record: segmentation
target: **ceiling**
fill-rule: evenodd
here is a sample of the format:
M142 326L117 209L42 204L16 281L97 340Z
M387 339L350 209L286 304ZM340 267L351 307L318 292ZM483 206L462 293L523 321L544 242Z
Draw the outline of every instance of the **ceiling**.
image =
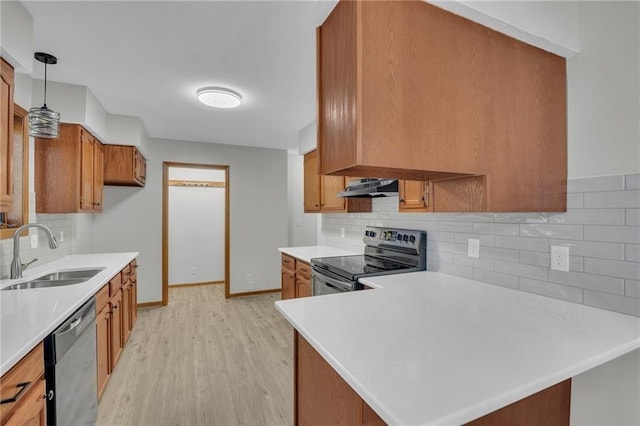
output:
M297 146L297 132L315 119L315 28L322 23L337 1L69 1L27 1L22 2L34 19L34 50L51 53L58 58L58 64L48 67L48 80L87 86L100 101L108 113L141 117L150 137L295 150ZM216 109L196 103L196 90L206 86L223 86L240 93L244 103L236 109ZM44 78L44 66L34 61L34 78Z

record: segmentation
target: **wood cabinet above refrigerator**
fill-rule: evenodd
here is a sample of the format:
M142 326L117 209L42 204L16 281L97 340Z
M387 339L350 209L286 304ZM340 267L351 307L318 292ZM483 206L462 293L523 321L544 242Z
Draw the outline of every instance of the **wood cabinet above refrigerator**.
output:
M135 146L106 144L104 147L105 151L104 168L104 184L118 186L145 186L146 180L146 160Z
M318 148L320 156L320 174L394 178L410 180L437 181L478 176L447 187L454 191L440 196L442 208L458 208L470 211L566 211L567 143L566 62L563 58L524 43L421 1L340 1L317 32L318 78ZM472 202L460 202L468 193L478 198ZM445 197L454 197L456 202L448 202Z

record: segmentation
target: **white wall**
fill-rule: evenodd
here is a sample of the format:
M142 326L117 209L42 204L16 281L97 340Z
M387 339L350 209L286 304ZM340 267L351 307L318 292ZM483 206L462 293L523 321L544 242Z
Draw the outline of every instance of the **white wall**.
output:
M640 2L584 2L578 2L581 52L567 61L568 81L568 173L569 177L586 177L639 172L640 165Z
M221 281L225 280L225 255L224 251L225 231L225 187L192 187L172 186L168 188L169 200L168 210L169 218L169 285ZM169 179L225 182L224 170L170 167Z
M93 135L103 142L106 142L107 126L107 112L99 101L87 87L83 86L57 82L48 80L47 83L47 106L51 109L61 114L60 121L66 123L74 123L81 124L93 133ZM44 94L44 80L32 79L32 105L37 106L42 106ZM48 78L51 78L52 71L50 69Z
M103 213L83 220L90 221L90 228L81 224L77 228L81 233L76 247L86 248L93 252L139 251L139 278L138 303L161 301L162 296L161 276L162 264L162 169L164 161L200 164L229 165L230 217L230 290L231 294L280 288L280 262L278 248L287 245L287 156L286 151L159 139L150 139L143 148L147 159L147 185L143 188L105 186Z
M16 72L31 73L33 66L33 19L22 3L15 1L0 1L0 38L1 54L14 68Z
M288 190L288 231L289 237L287 246L309 246L318 244L318 230L320 219L320 214L316 213L304 213L303 196L304 191L303 187L304 171L303 156L299 155L295 150L288 153L288 175L287 180Z

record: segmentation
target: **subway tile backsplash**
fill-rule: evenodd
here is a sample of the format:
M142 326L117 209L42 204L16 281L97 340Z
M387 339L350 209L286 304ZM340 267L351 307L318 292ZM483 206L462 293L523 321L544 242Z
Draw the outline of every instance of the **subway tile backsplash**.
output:
M322 244L345 247L357 250L362 248L362 235L365 226L388 226L427 230L427 269L475 280L632 315L640 317L640 173L623 175L570 179L568 183L568 212L562 213L397 213L398 197L373 199L373 213L343 214L323 214ZM549 269L551 245L569 246L570 250L570 272ZM468 238L480 239L480 259L466 257ZM340 237L341 229L345 229L346 238Z

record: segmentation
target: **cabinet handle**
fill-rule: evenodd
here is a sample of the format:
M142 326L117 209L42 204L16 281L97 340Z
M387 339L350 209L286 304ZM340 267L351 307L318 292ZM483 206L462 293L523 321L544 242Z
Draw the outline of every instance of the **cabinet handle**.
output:
M403 203L406 201L402 198L401 197L399 201L401 202L399 203Z
M11 403L16 402L20 396L27 388L31 383L30 381L28 382L19 383L15 386L20 389L18 391L13 397L1 400L0 404Z

